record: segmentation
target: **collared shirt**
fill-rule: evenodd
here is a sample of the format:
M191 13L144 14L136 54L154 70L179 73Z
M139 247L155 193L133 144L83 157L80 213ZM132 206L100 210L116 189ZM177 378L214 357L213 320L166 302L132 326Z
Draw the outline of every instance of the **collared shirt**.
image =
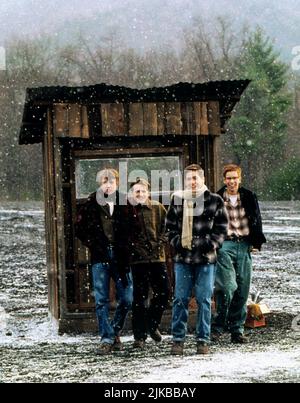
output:
M240 195L238 192L237 198L237 202L234 206L231 201L230 196L226 190L224 196L225 206L227 210L229 217L228 237L235 236L240 237L244 237L249 236L250 231L249 226L248 218L247 218L245 210L241 203Z

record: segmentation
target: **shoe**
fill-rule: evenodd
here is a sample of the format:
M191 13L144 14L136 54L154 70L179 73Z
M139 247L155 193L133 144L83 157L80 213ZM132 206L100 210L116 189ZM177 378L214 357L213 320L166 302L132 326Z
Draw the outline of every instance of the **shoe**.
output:
M198 342L197 345L197 354L204 355L210 354L209 353L209 344L205 342Z
M133 348L136 349L142 350L144 349L146 344L145 340L135 340L133 344Z
M220 342L222 337L222 333L215 331L213 333L212 331L211 337L211 341L215 343L216 343Z
M175 342L177 341L173 342L171 350L171 355L178 355L182 356L184 351L184 343L182 342Z
M102 343L97 351L97 355L107 355L111 353L113 348L113 345L108 343Z
M112 347L113 351L122 351L123 349L123 345L119 336L116 336L114 342L113 346Z
M236 333L238 334L232 334L231 337L231 342L235 344L247 344L249 341L247 337L246 337L242 334Z
M151 331L149 332L150 336L154 341L158 343L162 341L162 336L159 330L157 328L155 331Z

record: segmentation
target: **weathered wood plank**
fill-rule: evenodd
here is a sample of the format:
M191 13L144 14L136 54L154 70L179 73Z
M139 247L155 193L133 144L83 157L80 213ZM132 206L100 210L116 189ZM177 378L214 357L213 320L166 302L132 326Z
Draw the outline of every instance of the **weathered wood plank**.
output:
M195 123L195 131L196 135L208 135L209 133L208 120L208 116L207 103L205 102L196 102L194 103Z
M81 137L84 138L89 138L89 130L88 115L87 108L86 106L82 106L81 109Z
M157 119L157 108L155 103L143 103L143 131L144 135L157 135L157 128L158 124Z
M125 135L125 122L124 109L123 104L113 103L115 104L101 104L102 131L102 136L106 137L115 136L121 136Z
M113 134L111 129L110 112L110 104L101 104L100 107L101 112L102 130L102 136L110 136Z
M53 131L55 136L59 137L64 136L68 136L68 104L54 104L53 111Z
M133 103L129 105L129 135L132 136L142 136L144 132L143 106L142 103Z
M68 122L68 136L71 137L81 137L81 105L77 104L69 104L68 107L68 113L69 117Z
M219 102L217 101L209 101L208 104L208 114L209 130L209 134L214 135L220 135L221 133L220 120L220 113Z
M89 132L89 138L94 139L96 139L102 136L102 126L101 109L100 105L87 105L88 126Z
M182 102L181 105L181 110L182 130L182 134L187 135L194 135L195 133L195 117L193 103L191 102Z
M59 270L58 263L57 227L56 194L55 177L56 179L54 148L54 119L55 108L52 110L48 109L47 118L47 135L43 142L44 168L45 203L45 220L46 228L45 228L47 248L47 260L48 282L48 296L50 311L54 318L58 319L60 314L58 280L58 274ZM59 108L60 112L63 109Z
M178 135L182 133L181 111L181 107L180 103L173 102L175 103L166 103L165 106L165 110L166 128L167 134L176 134Z
M55 181L55 192L56 196L55 200L56 212L56 218L52 218L56 220L57 235L57 253L59 286L59 297L60 307L63 313L67 308L67 294L65 278L66 274L66 253L65 232L67 224L65 224L64 218L65 216L64 211L66 207L64 204L63 196L62 173L62 150L63 146L60 144L59 139L54 137L53 141L54 157L54 164L53 169Z
M87 107L79 104L55 104L53 109L54 113L53 124L53 128L55 137L78 137L89 138L89 129Z
M160 102L156 104L157 110L157 134L159 135L163 135L166 133L166 129L165 110L165 104L161 102Z
M214 137L213 138L213 153L214 163L213 167L214 173L214 186L212 189L213 192L219 191L217 190L220 189L222 185L222 179L221 160L220 156L222 155L221 142L221 138L220 136L216 136Z
M195 127L195 134L197 135L201 135L201 103L199 102L194 102L194 109Z

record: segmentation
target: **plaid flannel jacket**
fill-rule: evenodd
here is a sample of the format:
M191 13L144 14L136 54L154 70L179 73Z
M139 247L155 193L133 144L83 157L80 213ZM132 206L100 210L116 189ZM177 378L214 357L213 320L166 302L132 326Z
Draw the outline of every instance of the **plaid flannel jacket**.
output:
M204 210L202 213L195 211L195 215L193 221L193 233L192 250L184 249L181 244L181 240L183 220L183 210L184 200L176 196L173 197L167 216L166 222L167 234L169 241L175 252L174 261L187 264L204 264L216 262L216 252L222 245L227 234L228 224L228 217L224 203L221 197L206 190L204 197ZM194 208L197 209L197 203Z

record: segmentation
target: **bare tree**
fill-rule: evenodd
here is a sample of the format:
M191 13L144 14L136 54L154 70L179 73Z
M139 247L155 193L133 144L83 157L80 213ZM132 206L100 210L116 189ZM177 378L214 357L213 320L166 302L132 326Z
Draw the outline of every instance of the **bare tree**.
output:
M185 60L185 70L191 81L199 81L204 82L213 80L232 79L236 78L236 74L240 55L248 33L248 27L245 25L237 31L234 26L233 20L225 17L217 17L214 21L209 23L198 16L189 30L184 33L185 47L183 54L183 60Z

